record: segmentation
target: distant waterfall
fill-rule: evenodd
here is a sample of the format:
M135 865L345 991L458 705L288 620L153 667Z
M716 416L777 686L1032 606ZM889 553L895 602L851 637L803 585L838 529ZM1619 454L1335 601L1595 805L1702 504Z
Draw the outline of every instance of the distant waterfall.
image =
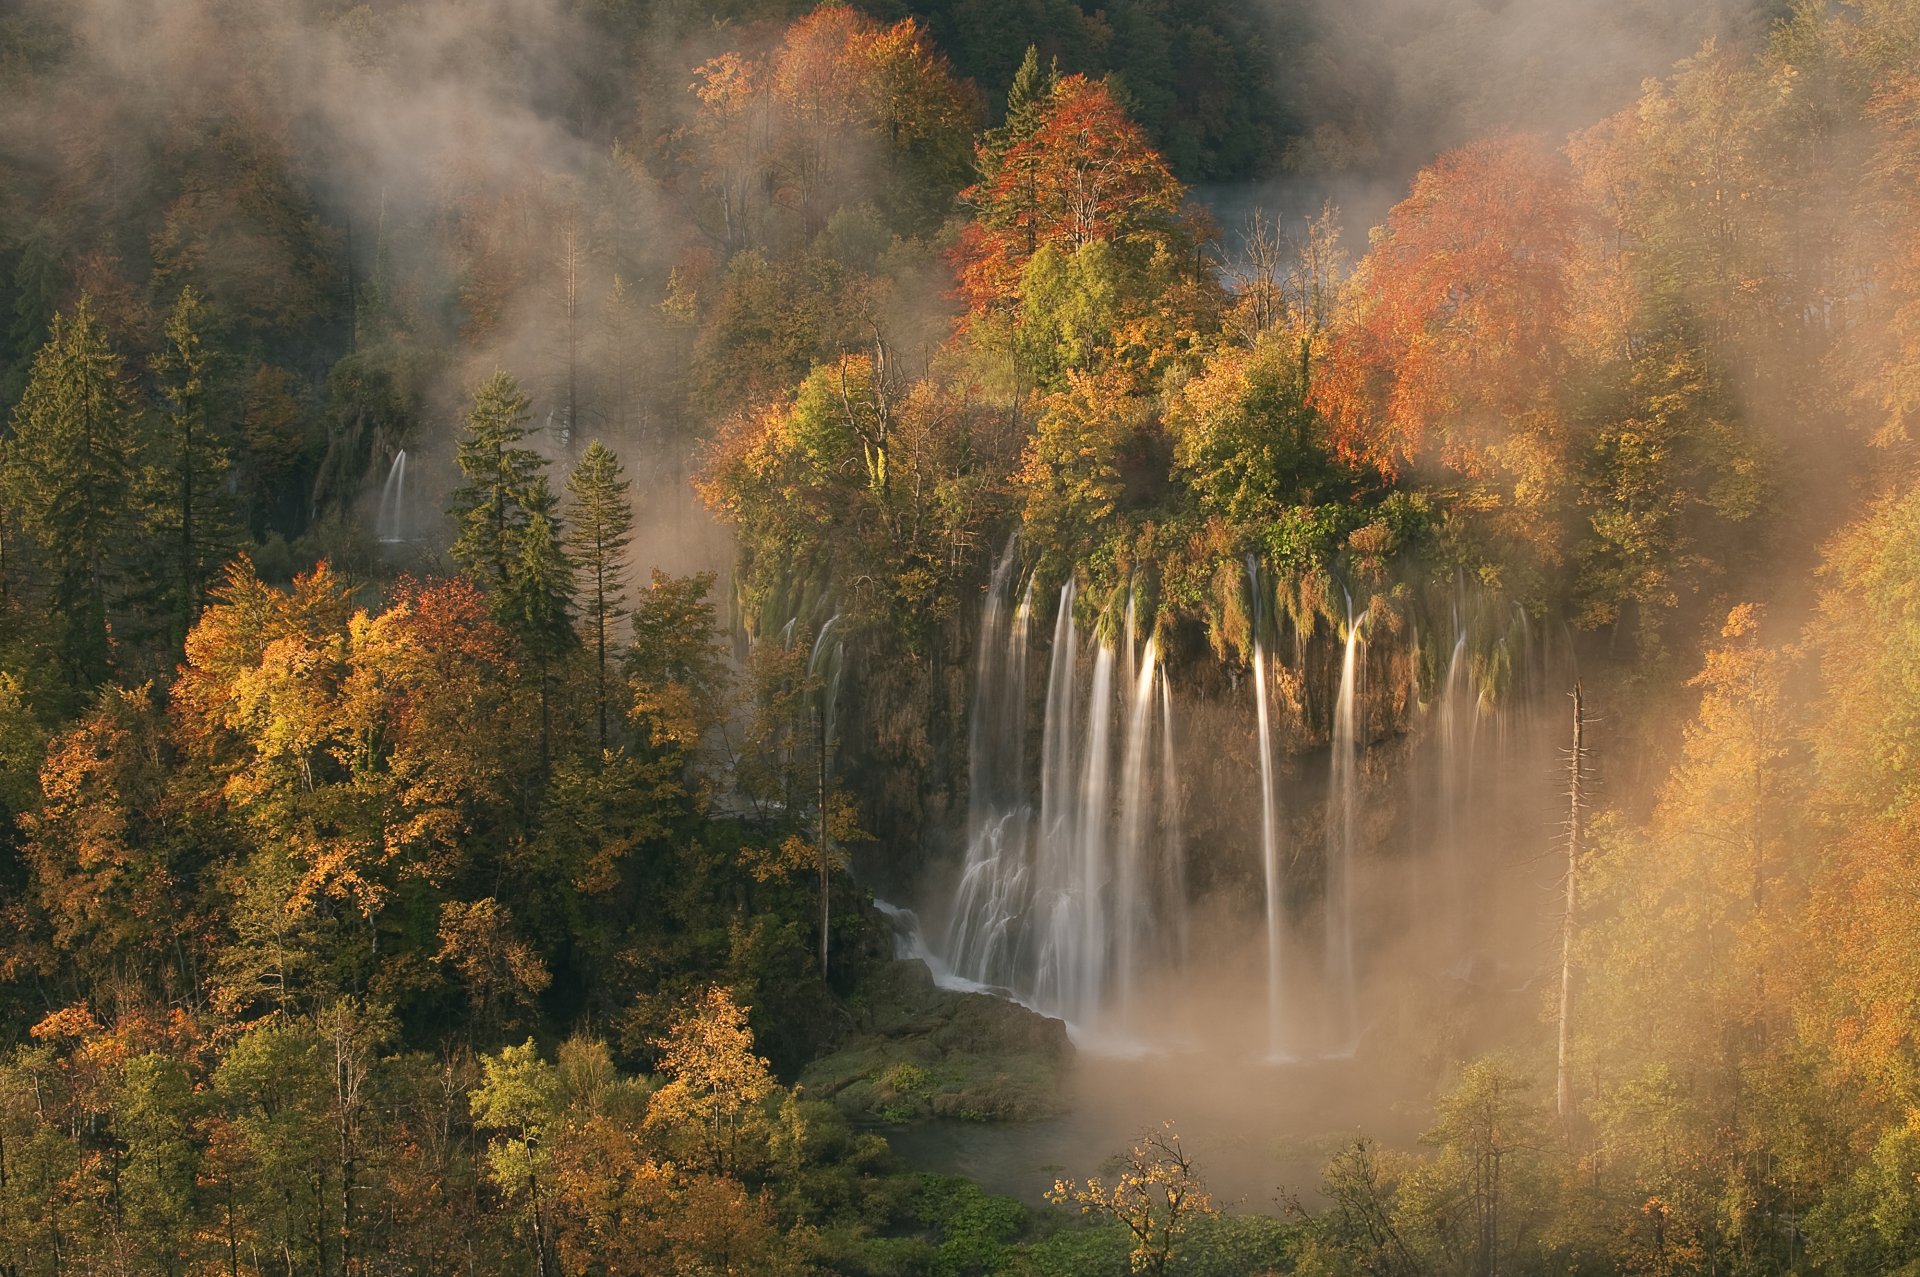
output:
M1263 641L1255 637L1253 679L1256 708L1258 761L1261 791L1261 861L1264 883L1268 1045L1270 1054L1278 1055L1283 1051L1285 912L1284 886L1280 856L1277 799L1274 777L1266 675L1266 658Z
M1353 921L1353 864L1356 852L1359 663L1357 659L1365 613L1355 619L1350 610L1334 718L1326 831L1325 935L1327 980L1332 1003L1334 1043L1350 1046L1357 1031Z
M407 451L401 448L395 455L383 487L376 520L376 539L383 544L398 544L406 541L412 531L407 518L406 493Z

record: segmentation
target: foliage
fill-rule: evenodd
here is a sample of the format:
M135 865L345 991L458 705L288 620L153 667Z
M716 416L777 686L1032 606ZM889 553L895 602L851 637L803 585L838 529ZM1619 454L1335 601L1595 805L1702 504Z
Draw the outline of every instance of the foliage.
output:
M1129 1257L1130 1271L1164 1277L1184 1236L1195 1219L1213 1214L1215 1209L1191 1158L1182 1150L1177 1133L1169 1122L1158 1130L1145 1132L1123 1157L1110 1185L1097 1176L1078 1186L1058 1179L1048 1196L1055 1205L1076 1205L1082 1213L1108 1216L1123 1225L1132 1241Z
M1069 256L1095 242L1112 242L1131 263L1142 263L1158 254L1182 260L1192 253L1178 217L1184 190L1106 85L1072 75L1056 82L1029 132L983 165L991 179L962 193L978 213L961 237L957 263L964 293L972 309L983 310L1009 302L1029 259L1043 247L1055 247Z

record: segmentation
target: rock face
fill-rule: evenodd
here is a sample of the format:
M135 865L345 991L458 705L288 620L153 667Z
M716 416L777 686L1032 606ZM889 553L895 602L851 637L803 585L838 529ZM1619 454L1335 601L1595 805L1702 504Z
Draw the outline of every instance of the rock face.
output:
M799 1082L812 1097L830 1100L853 1120L904 1122L930 1117L977 1121L1020 1121L1052 1116L1062 1110L1061 1085L1073 1052L1063 1023L988 994L953 992L936 988L924 963L905 958L894 961L865 983L854 1001L860 1029L837 1050L808 1066Z

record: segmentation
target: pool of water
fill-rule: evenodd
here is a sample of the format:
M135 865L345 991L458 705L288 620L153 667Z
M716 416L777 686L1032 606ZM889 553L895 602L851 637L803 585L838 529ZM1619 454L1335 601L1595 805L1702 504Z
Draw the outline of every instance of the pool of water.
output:
M883 1129L899 1158L913 1170L965 1176L991 1191L1038 1205L1056 1179L1097 1175L1141 1133L1171 1120L1219 1207L1279 1213L1293 1197L1314 1204L1321 1169L1331 1156L1363 1133L1388 1146L1409 1146L1427 1123L1423 1096L1401 1095L1353 1060L1274 1063L1201 1053L1110 1055L1082 1050L1071 1070L1065 1114L1028 1123L931 1122Z

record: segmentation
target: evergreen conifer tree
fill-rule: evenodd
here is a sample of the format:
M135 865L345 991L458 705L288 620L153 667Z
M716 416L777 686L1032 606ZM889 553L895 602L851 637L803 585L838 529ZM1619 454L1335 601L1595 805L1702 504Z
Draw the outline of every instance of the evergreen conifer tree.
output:
M456 463L465 481L454 493L449 511L457 521L459 531L451 552L455 561L489 591L499 592L514 574L519 552L519 537L529 520L529 499L546 463L538 453L521 445L527 435L530 403L511 374L498 370L477 389L466 423L467 433L458 448Z
M88 687L105 677L110 657L109 601L117 585L130 541L130 502L145 424L122 373L122 364L84 295L70 315L55 315L49 338L35 357L25 390L12 415L12 432L0 470L0 487L22 531L35 545L52 579L52 609L67 619L62 653L71 683Z
M232 465L228 447L213 425L209 409L209 381L213 360L204 343L205 307L193 288L183 289L166 323L164 348L150 362L167 419L147 475L151 520L170 561L169 581L177 615L177 640L199 616L206 586L238 547L237 524L225 483Z
M1001 126L985 131L980 149L979 166L983 183L991 182L998 172L1002 160L1011 148L1034 134L1060 77L1057 59L1042 67L1036 45L1029 44L1009 90L1006 116Z
M628 495L632 483L624 477L618 456L597 439L589 445L568 479L568 524L566 544L582 583L582 616L596 661L596 711L599 746L604 750L608 742L607 655L613 629L624 601L624 565L621 555L630 542L633 517Z
M498 594L497 613L531 660L538 676L542 729L541 756L543 772L551 754L551 690L554 665L578 645L579 639L571 623L575 585L574 568L566 553L556 507L558 503L544 475L535 476L524 500L526 522L514 538L515 554L506 580Z

